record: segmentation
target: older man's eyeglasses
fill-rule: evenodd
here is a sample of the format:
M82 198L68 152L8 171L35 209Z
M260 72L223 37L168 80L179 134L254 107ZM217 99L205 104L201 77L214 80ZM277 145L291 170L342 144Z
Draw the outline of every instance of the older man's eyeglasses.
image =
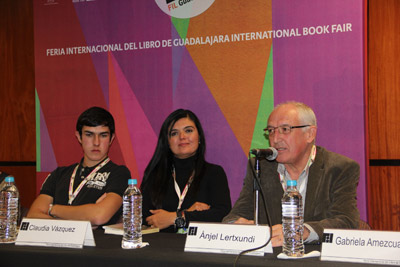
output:
M292 129L308 127L312 125L308 125L292 126L288 125L284 124L286 125L281 125L276 127L268 126L268 127L264 129L265 134L269 136L271 136L275 134L275 130L278 129L278 132L281 134L287 134L291 133Z

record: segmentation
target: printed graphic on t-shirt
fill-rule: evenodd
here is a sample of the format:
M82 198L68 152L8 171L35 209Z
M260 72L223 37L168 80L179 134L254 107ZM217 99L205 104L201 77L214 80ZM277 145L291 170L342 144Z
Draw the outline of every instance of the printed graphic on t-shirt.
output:
M110 174L110 172L105 172L101 173L97 172L97 174L93 177L89 178L89 179L86 184L87 188L92 188L96 189L101 190L106 186L106 182Z

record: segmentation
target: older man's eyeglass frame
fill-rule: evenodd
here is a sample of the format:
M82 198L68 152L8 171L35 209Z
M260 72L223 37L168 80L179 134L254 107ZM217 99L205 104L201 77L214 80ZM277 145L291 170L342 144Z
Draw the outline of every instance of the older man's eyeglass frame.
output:
M292 129L308 127L312 125L301 125L297 126L283 125L279 125L281 126L273 127L267 127L264 129L263 129L266 135L271 136L275 134L275 130L278 129L278 132L281 134L287 134L291 133Z

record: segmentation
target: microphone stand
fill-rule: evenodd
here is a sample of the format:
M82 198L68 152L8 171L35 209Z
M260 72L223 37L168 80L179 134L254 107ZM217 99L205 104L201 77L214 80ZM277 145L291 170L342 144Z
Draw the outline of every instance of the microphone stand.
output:
M251 154L255 155L255 163L254 170L252 169L254 180L253 180L254 202L254 221L255 225L259 225L259 192L261 192L264 201L265 201L263 193L261 189L261 182L260 178L261 174L260 159L264 159L264 158L270 161L275 160L278 155L278 154L277 150L273 147L271 147L267 149L252 149L249 153L249 159ZM266 206L264 206L266 213L268 223L270 223L270 219L267 210Z
M254 221L255 225L256 225L260 224L258 222L259 200L260 182L260 175L261 173L259 156L258 158L256 155L255 160L255 172L256 176L255 176L253 181L254 197Z
M259 193L261 193L261 195L264 201L265 201L265 197L263 191L261 187L260 178L261 171L260 162L260 158L262 159L264 158L256 155L254 169L253 168L251 160L249 161L254 179L253 178L254 184L254 203L255 207L254 214L254 219L255 225L259 224L258 216L259 206L258 204L259 200ZM268 212L266 204L264 202L264 209L266 214L267 224L269 225L269 229L270 233L269 237L265 244L261 245L261 246L245 250L239 253L235 260L234 266L236 266L236 263L241 255L245 255L243 254L265 247L271 241L272 235L271 219ZM273 155L274 155L273 158L265 158L268 160L272 160L276 158L277 154L276 150ZM249 154L249 159L250 157L250 153ZM251 152L253 155L254 153Z

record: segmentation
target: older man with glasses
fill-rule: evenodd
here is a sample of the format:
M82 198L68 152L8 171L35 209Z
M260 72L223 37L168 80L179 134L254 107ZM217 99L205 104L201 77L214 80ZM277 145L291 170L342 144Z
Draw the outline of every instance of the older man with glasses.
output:
M261 175L260 179L262 192L265 200L260 202L259 211L259 224L272 224L272 246L282 246L283 240L281 200L288 180L296 180L298 189L303 196L304 218L304 233L303 237L306 243L322 241L323 232L324 228L357 228L359 224L359 213L356 200L357 187L360 174L359 164L348 158L315 145L317 129L316 117L312 109L303 103L295 102L286 102L275 107L269 117L267 126L264 130L271 144L279 153L274 161L260 160ZM224 218L223 222L254 224L254 214L253 209L254 203L253 174L252 167L254 163L249 162L242 190L239 197L230 213ZM272 222L268 222L267 211Z

